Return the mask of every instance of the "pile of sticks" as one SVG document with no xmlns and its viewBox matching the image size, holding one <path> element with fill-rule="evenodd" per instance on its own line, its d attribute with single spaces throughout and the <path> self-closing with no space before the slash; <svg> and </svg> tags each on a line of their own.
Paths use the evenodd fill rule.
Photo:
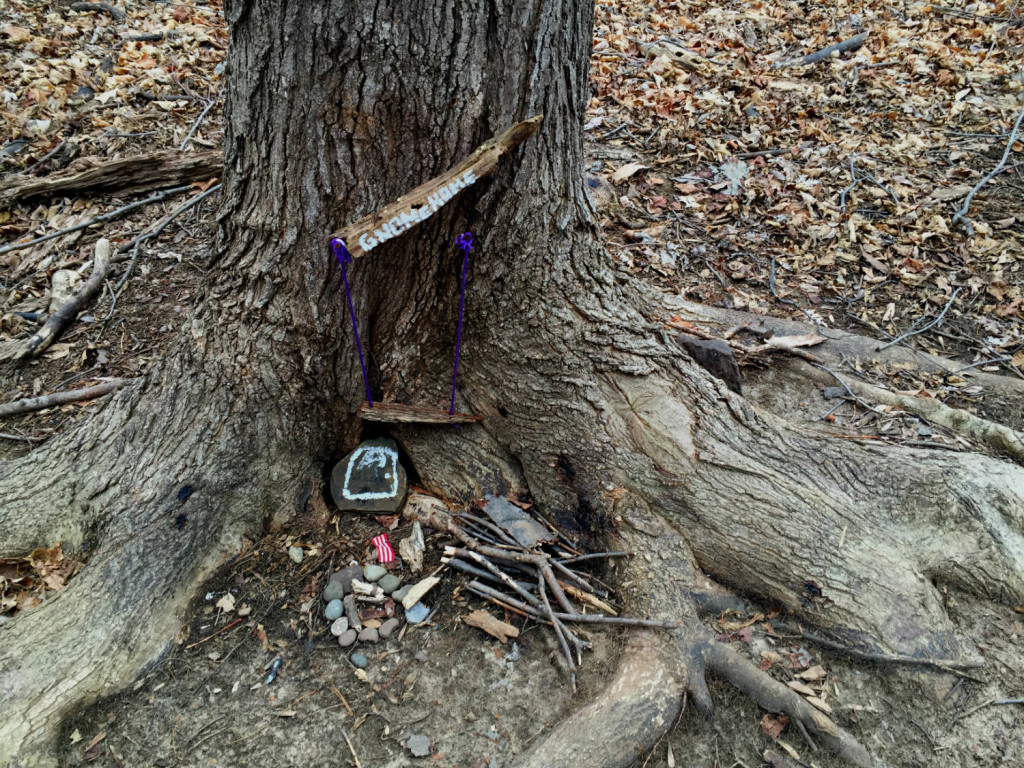
<svg viewBox="0 0 1024 768">
<path fill-rule="evenodd" d="M 431 521 L 433 526 L 445 530 L 457 539 L 463 546 L 445 546 L 442 562 L 473 577 L 466 587 L 469 591 L 515 614 L 533 619 L 552 628 L 565 658 L 573 688 L 576 683 L 576 670 L 582 663 L 582 651 L 591 645 L 566 625 L 573 624 L 595 624 L 672 629 L 679 626 L 679 622 L 620 617 L 609 604 L 613 590 L 596 576 L 578 570 L 578 564 L 589 560 L 632 556 L 627 552 L 603 552 L 583 554 L 576 550 L 563 534 L 545 521 L 546 526 L 552 533 L 551 539 L 532 548 L 523 547 L 513 536 L 491 521 L 465 511 Z M 552 607 L 552 596 L 559 610 Z"/>
</svg>

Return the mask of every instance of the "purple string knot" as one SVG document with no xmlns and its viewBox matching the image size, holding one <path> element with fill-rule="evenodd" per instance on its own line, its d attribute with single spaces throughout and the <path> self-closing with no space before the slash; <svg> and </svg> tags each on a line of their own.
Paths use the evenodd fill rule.
<svg viewBox="0 0 1024 768">
<path fill-rule="evenodd" d="M 352 258 L 342 240 L 338 238 L 333 238 L 331 242 L 332 249 L 340 264 L 344 265 L 351 262 Z"/>
<path fill-rule="evenodd" d="M 468 231 L 457 238 L 457 246 L 464 250 L 467 254 L 472 249 L 473 245 L 472 234 Z"/>
</svg>

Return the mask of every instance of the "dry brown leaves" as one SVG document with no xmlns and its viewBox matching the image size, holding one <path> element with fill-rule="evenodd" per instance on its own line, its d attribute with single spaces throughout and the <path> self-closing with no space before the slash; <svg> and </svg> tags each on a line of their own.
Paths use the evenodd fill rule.
<svg viewBox="0 0 1024 768">
<path fill-rule="evenodd" d="M 1024 97 L 1024 76 L 1020 65 L 1024 34 L 1019 5 L 995 1 L 948 12 L 921 2 L 844 2 L 826 4 L 620 1 L 598 3 L 587 132 L 597 173 L 619 183 L 604 218 L 614 255 L 628 267 L 700 301 L 714 301 L 760 313 L 792 314 L 778 298 L 795 301 L 826 326 L 845 326 L 887 339 L 934 318 L 959 286 L 963 288 L 940 329 L 914 340 L 932 352 L 969 355 L 969 361 L 998 360 L 983 369 L 1009 371 L 1024 345 L 1024 205 L 1024 154 L 1015 148 L 1005 171 L 975 198 L 970 212 L 978 235 L 970 240 L 950 221 L 968 192 L 997 162 Z M 789 66 L 797 58 L 866 31 L 865 45 L 811 66 Z M 776 298 L 768 288 L 771 261 L 777 267 Z M 683 51 L 694 66 L 665 53 Z"/>
<path fill-rule="evenodd" d="M 80 570 L 84 563 L 65 556 L 59 544 L 50 549 L 36 549 L 28 557 L 0 559 L 0 615 L 12 616 L 22 610 L 29 610 L 43 601 L 47 594 L 62 590 L 68 580 Z"/>
</svg>

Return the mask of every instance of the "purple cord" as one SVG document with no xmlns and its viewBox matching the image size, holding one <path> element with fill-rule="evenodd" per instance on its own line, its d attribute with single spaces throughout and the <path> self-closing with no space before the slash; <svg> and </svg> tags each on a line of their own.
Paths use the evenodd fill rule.
<svg viewBox="0 0 1024 768">
<path fill-rule="evenodd" d="M 334 237 L 331 242 L 332 249 L 341 266 L 349 310 L 366 392 L 367 400 L 370 408 L 373 408 L 373 402 L 356 321 L 352 299 L 347 276 L 346 264 L 353 260 L 342 240 Z"/>
<path fill-rule="evenodd" d="M 455 411 L 455 403 L 457 375 L 461 341 L 461 334 L 465 297 L 465 288 L 469 253 L 473 246 L 471 231 L 457 237 L 457 244 L 464 252 L 459 313 L 457 329 L 457 335 L 451 399 L 449 414 L 453 415 Z"/>
</svg>

